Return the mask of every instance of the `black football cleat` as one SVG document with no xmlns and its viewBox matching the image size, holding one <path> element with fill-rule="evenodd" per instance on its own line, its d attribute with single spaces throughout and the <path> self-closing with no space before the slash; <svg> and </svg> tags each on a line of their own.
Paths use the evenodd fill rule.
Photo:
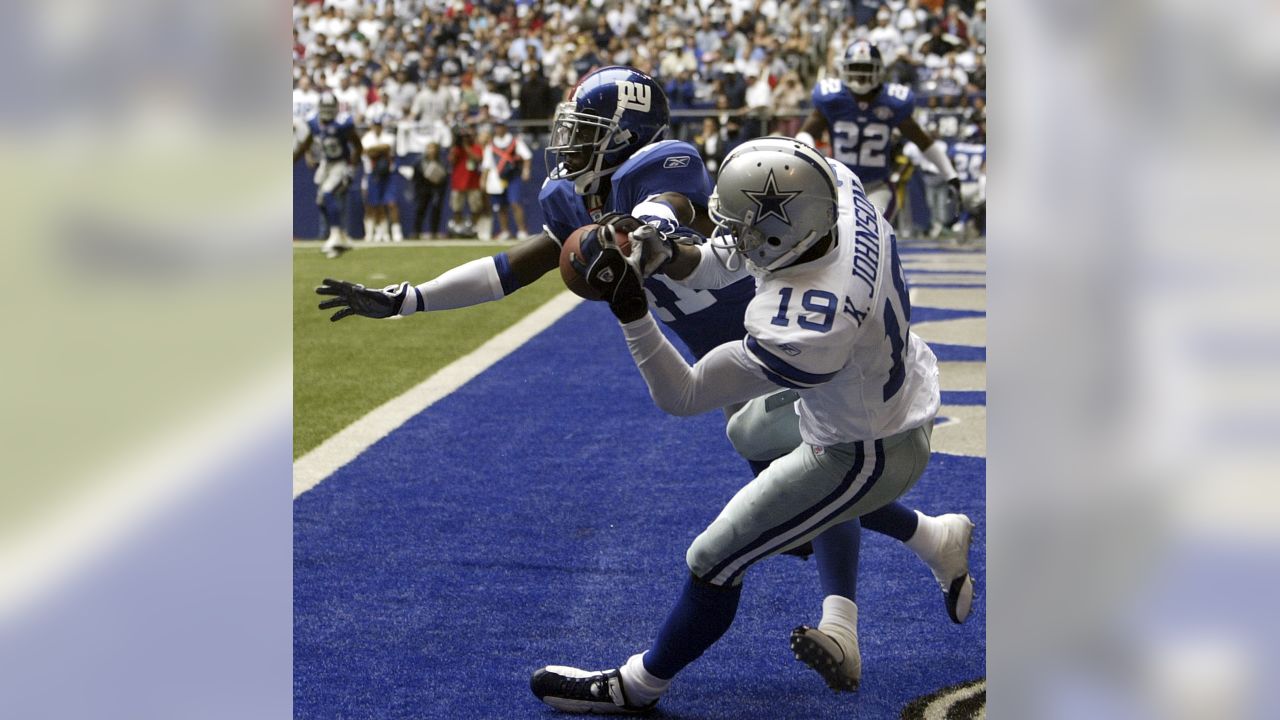
<svg viewBox="0 0 1280 720">
<path fill-rule="evenodd" d="M 591 672 L 564 666 L 547 666 L 536 671 L 531 678 L 530 685 L 533 694 L 543 702 L 562 712 L 622 715 L 643 715 L 654 709 L 656 700 L 645 705 L 634 705 L 627 700 L 619 671 L 615 669 Z"/>
</svg>

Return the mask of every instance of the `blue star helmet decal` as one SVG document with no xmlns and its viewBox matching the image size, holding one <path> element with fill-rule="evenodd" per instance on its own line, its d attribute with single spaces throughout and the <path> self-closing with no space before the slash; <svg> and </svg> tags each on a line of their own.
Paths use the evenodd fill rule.
<svg viewBox="0 0 1280 720">
<path fill-rule="evenodd" d="M 802 191 L 779 191 L 776 182 L 773 171 L 771 169 L 768 174 L 764 188 L 758 191 L 745 190 L 741 191 L 757 206 L 753 224 L 761 222 L 771 215 L 775 216 L 788 225 L 792 225 L 785 208 L 795 197 L 801 195 Z"/>
</svg>

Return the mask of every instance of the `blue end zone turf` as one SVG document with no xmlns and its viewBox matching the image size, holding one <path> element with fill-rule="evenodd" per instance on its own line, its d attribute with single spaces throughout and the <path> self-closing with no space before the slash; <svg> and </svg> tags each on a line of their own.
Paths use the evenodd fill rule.
<svg viewBox="0 0 1280 720">
<path fill-rule="evenodd" d="M 529 693 L 528 676 L 545 663 L 610 668 L 648 646 L 685 578 L 684 549 L 750 475 L 746 464 L 731 451 L 719 413 L 680 420 L 654 409 L 613 318 L 602 304 L 586 302 L 547 331 L 413 419 L 295 502 L 295 718 L 537 718 L 557 716 Z M 722 641 L 682 673 L 659 705 L 661 718 L 896 718 L 911 699 L 985 674 L 985 606 L 980 598 L 966 626 L 954 626 L 947 618 L 942 595 L 926 568 L 907 549 L 883 536 L 864 532 L 858 603 L 864 674 L 860 693 L 836 695 L 788 652 L 788 633 L 797 624 L 818 622 L 822 600 L 813 563 L 790 557 L 771 558 L 749 571 L 738 617 Z M 984 590 L 984 459 L 937 454 L 906 501 L 927 513 L 964 512 L 976 522 L 973 575 Z"/>
</svg>

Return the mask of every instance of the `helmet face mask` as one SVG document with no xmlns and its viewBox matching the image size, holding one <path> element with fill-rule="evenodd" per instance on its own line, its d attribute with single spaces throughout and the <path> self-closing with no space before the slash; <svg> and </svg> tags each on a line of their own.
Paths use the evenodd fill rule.
<svg viewBox="0 0 1280 720">
<path fill-rule="evenodd" d="M 551 140 L 545 150 L 551 179 L 573 179 L 576 192 L 584 195 L 598 192 L 600 183 L 640 148 L 664 138 L 669 118 L 668 104 L 662 88 L 650 77 L 631 68 L 613 66 L 600 69 L 583 78 L 575 90 L 572 100 L 559 104 L 552 126 Z"/>
<path fill-rule="evenodd" d="M 856 94 L 867 94 L 873 92 L 883 84 L 885 71 L 881 54 L 875 46 L 865 41 L 856 41 L 848 47 L 842 58 L 840 70 L 841 81 Z"/>
<path fill-rule="evenodd" d="M 586 171 L 592 159 L 605 153 L 612 128 L 607 120 L 591 114 L 576 112 L 574 103 L 566 102 L 558 106 L 547 151 L 553 154 L 558 162 L 552 171 L 560 173 L 557 177 L 574 178 Z"/>
<path fill-rule="evenodd" d="M 791 138 L 767 137 L 747 142 L 735 149 L 722 163 L 715 191 L 710 199 L 708 213 L 717 226 L 709 242 L 716 255 L 730 270 L 738 270 L 744 260 L 756 272 L 765 273 L 779 270 L 792 264 L 832 231 L 837 219 L 837 178 L 825 158 L 814 149 Z"/>
</svg>

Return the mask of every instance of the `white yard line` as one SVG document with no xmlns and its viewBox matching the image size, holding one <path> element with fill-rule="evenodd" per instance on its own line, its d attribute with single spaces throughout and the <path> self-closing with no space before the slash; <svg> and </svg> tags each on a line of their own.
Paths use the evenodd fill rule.
<svg viewBox="0 0 1280 720">
<path fill-rule="evenodd" d="M 295 499 L 321 482 L 337 470 L 353 460 L 369 447 L 407 421 L 466 383 L 544 330 L 579 304 L 582 299 L 566 290 L 509 328 L 491 338 L 474 351 L 448 365 L 401 395 L 388 401 L 337 433 L 293 463 L 293 495 Z"/>
</svg>

